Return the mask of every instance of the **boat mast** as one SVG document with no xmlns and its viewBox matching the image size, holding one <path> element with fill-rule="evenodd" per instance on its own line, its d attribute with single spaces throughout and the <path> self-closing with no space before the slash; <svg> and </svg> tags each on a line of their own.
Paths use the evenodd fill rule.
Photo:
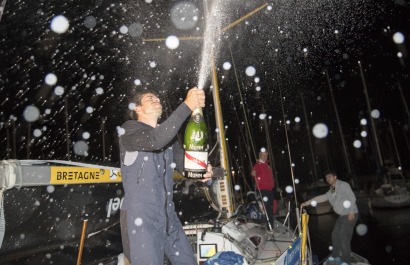
<svg viewBox="0 0 410 265">
<path fill-rule="evenodd" d="M 309 145 L 310 149 L 312 162 L 314 172 L 313 181 L 316 182 L 317 180 L 317 175 L 318 177 L 316 166 L 312 143 L 310 129 L 307 113 L 304 100 L 303 94 L 300 94 L 301 97 L 304 114 L 305 119 L 306 123 L 306 127 L 308 138 Z"/>
<path fill-rule="evenodd" d="M 28 122 L 27 140 L 26 147 L 26 158 L 29 159 L 30 157 L 31 140 L 31 122 Z"/>
<path fill-rule="evenodd" d="M 241 108 L 243 112 L 244 123 L 246 130 L 244 136 L 242 130 L 239 130 L 242 136 L 242 137 L 248 158 L 250 168 L 253 168 L 252 156 L 253 154 L 253 162 L 257 160 L 256 150 L 249 124 L 248 114 L 245 108 L 245 102 L 243 98 L 241 87 L 240 85 L 235 62 L 232 52 L 231 46 L 228 44 L 229 50 L 234 72 L 235 78 L 237 85 L 238 93 L 240 97 Z M 244 179 L 245 184 L 250 191 L 252 190 L 245 177 L 247 173 L 242 166 L 242 172 Z M 239 125 L 240 123 L 237 111 L 235 105 L 234 108 L 237 119 Z M 253 185 L 255 189 L 254 180 L 252 176 L 251 180 Z M 252 150 L 252 154 L 251 153 L 250 146 Z"/>
<path fill-rule="evenodd" d="M 248 159 L 250 165 L 252 166 L 253 164 L 251 158 L 252 160 L 252 154 L 250 154 L 250 150 L 248 142 L 248 135 L 244 135 L 243 130 L 239 130 L 240 136 L 239 135 L 239 142 L 243 142 L 243 144 L 245 147 L 245 152 Z M 232 102 L 232 108 L 235 112 L 235 114 L 237 121 L 238 124 L 241 124 L 241 122 L 239 118 L 238 113 L 235 106 L 233 100 Z M 245 123 L 247 122 L 247 118 L 245 116 Z M 242 160 L 243 161 L 243 156 L 241 156 L 241 162 Z M 253 142 L 251 141 L 252 142 L 251 144 L 253 145 Z M 242 164 L 243 165 L 244 163 L 242 162 Z M 244 126 L 247 127 L 247 125 Z M 241 140 L 242 138 L 242 141 L 240 141 Z M 247 134 L 247 131 L 246 132 Z"/>
<path fill-rule="evenodd" d="M 389 121 L 389 128 L 391 135 L 393 143 L 393 145 L 396 155 L 398 163 L 399 168 L 401 168 L 401 161 L 397 146 L 394 134 L 393 128 L 390 119 Z"/>
<path fill-rule="evenodd" d="M 3 0 L 0 6 L 0 21 L 1 21 L 2 16 L 5 9 L 6 1 L 7 0 Z"/>
<path fill-rule="evenodd" d="M 108 118 L 104 117 L 103 116 L 101 124 L 102 140 L 103 156 L 103 162 L 107 161 L 106 160 L 106 154 L 105 137 L 105 127 L 106 119 Z"/>
<path fill-rule="evenodd" d="M 220 130 L 217 134 L 217 141 L 219 144 L 220 150 L 220 154 L 221 168 L 224 169 L 225 174 L 223 179 L 217 181 L 221 192 L 219 193 L 220 199 L 221 207 L 225 214 L 227 218 L 231 217 L 234 211 L 233 208 L 234 206 L 232 200 L 231 170 L 228 162 L 227 151 L 226 139 L 223 121 L 221 104 L 220 102 L 219 89 L 217 77 L 217 73 L 215 65 L 214 59 L 212 56 L 212 84 L 213 88 L 212 91 L 215 113 L 216 127 Z"/>
<path fill-rule="evenodd" d="M 240 135 L 238 136 L 239 148 L 238 154 L 240 154 L 238 158 L 240 159 L 240 163 L 239 164 L 236 158 L 235 162 L 236 160 L 236 165 L 238 169 L 238 173 L 240 171 L 243 177 L 243 179 L 246 187 L 245 192 L 252 190 L 251 187 L 248 182 L 246 177 L 245 177 L 248 173 L 245 172 L 243 165 L 245 164 L 244 159 L 244 155 L 240 155 L 246 153 L 248 160 L 250 168 L 252 168 L 253 164 L 251 158 L 250 149 L 249 151 L 249 146 L 247 143 L 247 136 L 246 134 L 246 139 L 243 130 L 239 129 L 239 131 Z M 233 107 L 232 107 L 235 112 L 235 114 L 238 124 L 240 124 L 241 123 L 239 119 L 237 111 L 233 101 L 232 100 Z M 245 148 L 244 152 L 241 152 L 242 148 Z M 244 147 L 239 143 L 243 142 Z"/>
<path fill-rule="evenodd" d="M 11 148 L 9 126 L 9 122 L 7 122 L 5 127 L 6 131 L 6 135 L 7 145 L 6 149 L 7 153 L 7 159 L 10 159 L 11 157 Z"/>
<path fill-rule="evenodd" d="M 273 154 L 271 141 L 270 139 L 268 123 L 267 124 L 266 116 L 263 120 L 264 127 L 265 131 L 265 135 L 267 144 L 268 152 L 272 166 L 273 172 L 273 176 L 275 177 L 276 181 L 275 186 L 277 186 L 279 182 L 277 174 L 276 166 L 275 161 Z M 263 111 L 265 114 L 265 110 L 263 106 Z"/>
<path fill-rule="evenodd" d="M 12 139 L 13 149 L 13 153 L 12 151 L 13 155 L 12 158 L 14 159 L 18 158 L 16 156 L 16 129 L 14 117 L 13 118 L 11 121 L 12 127 Z"/>
<path fill-rule="evenodd" d="M 406 101 L 403 93 L 402 88 L 400 83 L 398 83 L 398 91 L 399 89 L 401 99 L 403 103 L 404 108 L 406 113 L 408 125 L 410 126 L 410 112 Z"/>
<path fill-rule="evenodd" d="M 379 158 L 376 160 L 378 169 L 381 173 L 381 168 L 383 164 L 382 159 L 380 147 L 377 134 L 376 127 L 374 120 L 371 115 L 371 107 L 367 89 L 367 85 L 365 79 L 362 67 L 360 60 L 358 63 L 360 71 L 366 101 L 367 105 L 367 109 L 368 111 L 370 122 L 371 120 L 372 132 L 373 136 L 376 147 L 376 153 L 375 155 Z"/>
<path fill-rule="evenodd" d="M 246 128 L 246 132 L 250 142 L 254 159 L 255 162 L 257 160 L 257 156 L 255 147 L 249 124 L 248 115 L 245 109 L 245 104 L 242 93 L 240 83 L 239 85 L 239 80 L 234 59 L 230 45 L 229 46 L 230 56 L 231 58 L 234 72 L 236 81 L 241 104 L 240 103 L 243 112 L 244 118 L 244 123 Z M 250 162 L 251 166 L 253 165 L 251 160 Z M 247 145 L 247 152 L 249 148 Z M 250 160 L 250 155 L 249 158 Z"/>
<path fill-rule="evenodd" d="M 68 98 L 66 97 L 64 98 L 65 108 L 65 122 L 66 138 L 66 142 L 67 160 L 69 161 L 71 160 L 70 153 L 70 143 L 69 128 L 69 124 L 68 105 Z"/>
<path fill-rule="evenodd" d="M 406 113 L 407 119 L 407 123 L 410 127 L 410 112 L 408 107 L 407 102 L 404 96 L 404 94 L 402 90 L 401 84 L 398 81 L 398 91 L 399 89 L 401 99 L 403 103 L 404 108 Z M 408 138 L 408 133 L 407 133 L 405 128 L 403 128 L 403 131 L 404 137 L 408 151 L 410 152 L 410 146 Z"/>
<path fill-rule="evenodd" d="M 344 138 L 343 130 L 341 124 L 339 116 L 338 108 L 337 108 L 333 92 L 333 90 L 331 82 L 328 71 L 326 69 L 325 71 L 328 83 L 328 85 L 332 101 L 332 103 L 335 113 L 339 131 L 340 136 L 343 148 L 343 150 L 345 161 L 347 168 L 349 176 L 353 177 L 352 172 L 349 161 L 346 145 Z"/>
<path fill-rule="evenodd" d="M 407 129 L 403 127 L 402 129 L 404 140 L 405 140 L 408 152 L 410 152 L 410 145 L 408 137 L 408 130 L 405 130 Z"/>
<path fill-rule="evenodd" d="M 296 190 L 294 173 L 292 164 L 292 160 L 290 146 L 289 139 L 287 131 L 287 126 L 285 116 L 283 99 L 282 92 L 281 88 L 279 87 L 280 96 L 282 113 L 283 123 L 283 127 L 284 125 L 286 139 L 288 150 L 288 155 L 290 167 L 292 182 L 294 197 L 296 209 L 297 219 L 297 223 L 299 231 L 300 232 L 302 232 L 301 227 L 300 219 L 299 216 L 299 212 L 297 206 L 298 205 L 297 196 Z"/>
</svg>

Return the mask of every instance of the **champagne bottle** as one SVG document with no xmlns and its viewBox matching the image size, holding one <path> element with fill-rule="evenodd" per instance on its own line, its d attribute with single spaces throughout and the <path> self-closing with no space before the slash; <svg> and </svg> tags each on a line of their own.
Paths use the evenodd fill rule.
<svg viewBox="0 0 410 265">
<path fill-rule="evenodd" d="M 184 177 L 191 179 L 202 179 L 207 170 L 208 154 L 208 148 L 207 139 L 208 137 L 206 124 L 204 120 L 202 108 L 198 108 L 193 111 L 185 131 L 184 140 L 185 157 L 184 158 Z"/>
</svg>

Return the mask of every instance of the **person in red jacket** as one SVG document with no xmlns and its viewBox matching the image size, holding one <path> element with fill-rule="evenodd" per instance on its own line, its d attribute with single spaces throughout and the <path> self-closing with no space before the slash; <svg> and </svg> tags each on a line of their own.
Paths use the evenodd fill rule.
<svg viewBox="0 0 410 265">
<path fill-rule="evenodd" d="M 255 186 L 260 192 L 262 198 L 266 213 L 266 217 L 267 217 L 272 230 L 274 226 L 274 212 L 273 210 L 274 192 L 275 181 L 272 170 L 267 161 L 268 157 L 268 152 L 263 147 L 259 153 L 259 160 L 255 164 L 252 171 L 251 170 L 251 174 L 255 179 Z"/>
</svg>

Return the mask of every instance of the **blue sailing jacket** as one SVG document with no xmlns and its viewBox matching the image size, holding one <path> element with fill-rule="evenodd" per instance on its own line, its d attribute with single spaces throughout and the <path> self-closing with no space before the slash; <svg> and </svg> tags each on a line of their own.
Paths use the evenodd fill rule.
<svg viewBox="0 0 410 265">
<path fill-rule="evenodd" d="M 185 235 L 180 222 L 176 214 L 173 199 L 173 169 L 183 169 L 183 150 L 177 143 L 173 144 L 174 139 L 178 131 L 191 112 L 188 106 L 182 103 L 167 120 L 155 128 L 147 124 L 134 120 L 127 121 L 121 127 L 126 131 L 119 139 L 121 162 L 121 171 L 125 195 L 121 209 L 126 211 L 127 219 L 127 224 L 131 263 L 140 265 L 163 264 L 164 253 L 173 264 L 186 265 L 192 265 L 196 263 L 192 249 Z"/>
<path fill-rule="evenodd" d="M 173 201 L 173 180 L 172 176 L 174 168 L 183 169 L 183 151 L 178 144 L 171 145 L 179 129 L 187 117 L 190 115 L 191 111 L 186 104 L 181 104 L 165 122 L 155 128 L 144 123 L 133 120 L 125 122 L 122 127 L 126 131 L 119 139 L 120 144 L 121 170 L 125 195 L 122 207 L 123 210 L 136 210 L 135 207 L 140 208 L 145 212 L 149 212 L 149 216 L 156 217 L 156 221 L 166 221 L 165 217 L 176 217 Z M 174 160 L 174 150 L 176 155 Z"/>
</svg>

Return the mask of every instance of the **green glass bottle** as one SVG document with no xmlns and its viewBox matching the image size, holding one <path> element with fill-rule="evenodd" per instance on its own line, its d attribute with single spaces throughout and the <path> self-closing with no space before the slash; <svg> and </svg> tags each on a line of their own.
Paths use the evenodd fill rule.
<svg viewBox="0 0 410 265">
<path fill-rule="evenodd" d="M 207 142 L 208 138 L 206 122 L 204 120 L 202 108 L 198 108 L 193 111 L 185 131 L 184 140 L 185 157 L 184 158 L 184 177 L 191 179 L 202 179 L 205 172 L 206 173 L 208 161 L 208 146 Z"/>
</svg>

